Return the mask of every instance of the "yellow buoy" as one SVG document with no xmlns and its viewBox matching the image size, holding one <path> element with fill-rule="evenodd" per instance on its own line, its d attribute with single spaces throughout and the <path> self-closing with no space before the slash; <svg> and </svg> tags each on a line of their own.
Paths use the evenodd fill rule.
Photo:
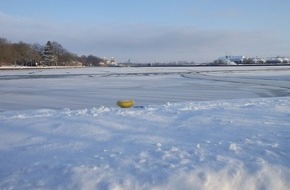
<svg viewBox="0 0 290 190">
<path fill-rule="evenodd" d="M 134 100 L 119 100 L 119 102 L 118 100 L 116 104 L 120 107 L 123 108 L 128 108 L 132 107 L 135 103 Z"/>
</svg>

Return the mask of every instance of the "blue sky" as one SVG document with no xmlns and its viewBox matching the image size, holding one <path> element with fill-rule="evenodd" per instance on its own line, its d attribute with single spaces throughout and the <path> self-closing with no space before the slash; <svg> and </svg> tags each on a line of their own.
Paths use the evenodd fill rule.
<svg viewBox="0 0 290 190">
<path fill-rule="evenodd" d="M 209 61 L 226 54 L 267 57 L 272 56 L 290 56 L 290 0 L 284 0 L 101 0 L 0 0 L 0 37 L 4 37 L 13 42 L 23 41 L 29 43 L 36 43 L 45 44 L 47 40 L 57 41 L 67 49 L 79 55 L 87 55 L 91 54 L 103 57 L 115 56 L 118 61 L 125 61 L 129 59 L 136 62 L 173 61 L 185 60 L 198 62 Z"/>
</svg>

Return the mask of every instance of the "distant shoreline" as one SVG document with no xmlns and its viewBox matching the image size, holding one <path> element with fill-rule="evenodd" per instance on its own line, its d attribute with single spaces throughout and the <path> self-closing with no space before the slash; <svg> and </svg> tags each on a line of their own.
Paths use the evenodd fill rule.
<svg viewBox="0 0 290 190">
<path fill-rule="evenodd" d="M 0 70 L 22 70 L 37 69 L 60 69 L 75 68 L 85 68 L 85 66 L 0 66 Z"/>
<path fill-rule="evenodd" d="M 242 67 L 261 66 L 290 66 L 290 64 L 249 64 L 231 65 L 189 65 L 167 65 L 163 64 L 165 65 L 149 65 L 151 66 L 145 65 L 139 65 L 121 66 L 118 67 Z M 96 68 L 98 67 L 79 66 L 0 66 L 0 71 L 3 70 L 26 70 L 49 69 L 62 69 L 81 68 Z"/>
<path fill-rule="evenodd" d="M 167 65 L 152 65 L 150 66 L 146 65 L 142 66 L 144 65 L 137 65 L 135 66 L 133 65 L 129 67 L 240 67 L 257 66 L 290 66 L 289 62 L 288 64 L 272 64 L 268 63 L 270 64 L 246 64 L 230 65 L 226 65 L 210 64 L 205 65 L 207 64 L 202 65 L 204 64 L 196 65 L 169 65 L 171 64 Z"/>
</svg>

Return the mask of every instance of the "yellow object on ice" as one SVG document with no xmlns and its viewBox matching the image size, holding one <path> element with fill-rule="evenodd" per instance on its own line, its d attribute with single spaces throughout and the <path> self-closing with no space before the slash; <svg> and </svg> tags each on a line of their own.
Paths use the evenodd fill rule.
<svg viewBox="0 0 290 190">
<path fill-rule="evenodd" d="M 119 102 L 118 100 L 116 104 L 120 107 L 123 108 L 128 108 L 132 107 L 135 103 L 134 100 L 119 100 Z"/>
</svg>

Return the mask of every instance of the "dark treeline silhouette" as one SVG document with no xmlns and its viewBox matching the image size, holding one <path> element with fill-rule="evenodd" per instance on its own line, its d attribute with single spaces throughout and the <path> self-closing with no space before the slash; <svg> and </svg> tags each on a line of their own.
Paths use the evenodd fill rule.
<svg viewBox="0 0 290 190">
<path fill-rule="evenodd" d="M 57 42 L 53 41 L 53 42 L 48 41 L 46 45 L 41 45 L 37 43 L 31 44 L 26 43 L 21 41 L 17 43 L 12 43 L 5 38 L 0 38 L 0 66 L 10 66 L 14 65 L 23 66 L 36 66 L 40 65 L 45 66 L 78 66 L 82 65 L 83 66 L 100 66 L 100 63 L 105 61 L 98 57 L 93 55 L 85 56 L 86 55 L 79 56 L 76 54 L 72 53 L 65 49 L 62 45 Z M 49 59 L 53 59 L 53 62 L 47 60 Z"/>
</svg>

